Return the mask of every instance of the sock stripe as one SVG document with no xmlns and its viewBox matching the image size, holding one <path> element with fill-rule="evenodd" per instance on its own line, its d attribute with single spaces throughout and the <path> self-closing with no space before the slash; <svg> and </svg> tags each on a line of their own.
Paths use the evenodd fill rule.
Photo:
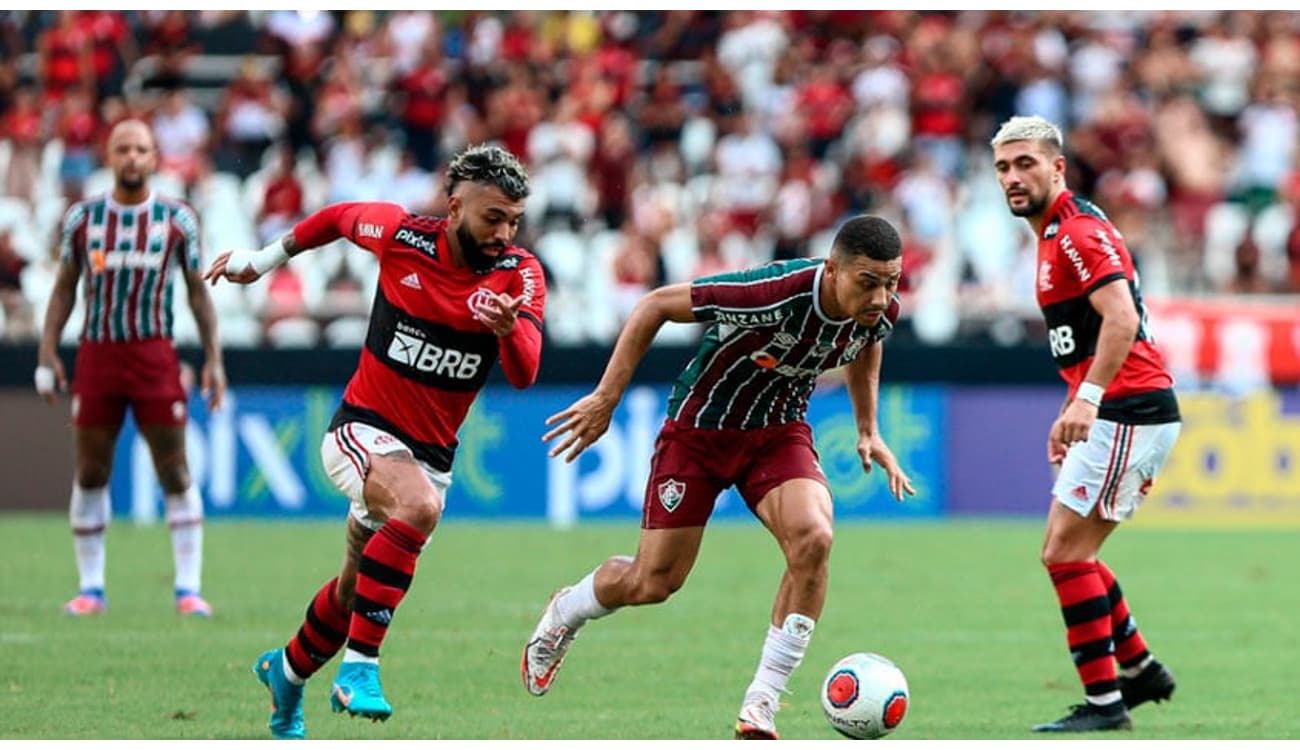
<svg viewBox="0 0 1300 750">
<path fill-rule="evenodd" d="M 306 615 L 304 624 L 309 626 L 324 638 L 331 642 L 343 642 L 346 638 L 346 633 L 343 628 L 334 627 L 326 622 L 317 614 L 315 606 L 308 608 Z"/>
<path fill-rule="evenodd" d="M 106 529 L 106 524 L 93 527 L 84 527 L 80 528 L 76 527 L 72 527 L 72 533 L 76 536 L 92 536 L 104 533 Z"/>
<path fill-rule="evenodd" d="M 417 556 L 422 550 L 427 537 L 408 524 L 392 517 L 380 529 L 377 534 L 382 535 L 395 545 L 401 550 Z M 415 562 L 412 558 L 410 562 L 410 568 L 413 572 Z"/>
<path fill-rule="evenodd" d="M 1102 596 L 1088 599 L 1062 607 L 1062 611 L 1066 625 L 1071 626 L 1092 621 L 1103 617 L 1108 619 L 1112 616 L 1108 598 Z"/>
<path fill-rule="evenodd" d="M 408 589 L 412 580 L 412 574 L 395 568 L 369 556 L 362 556 L 359 567 L 359 575 L 367 577 L 384 586 L 404 591 Z"/>
<path fill-rule="evenodd" d="M 1071 655 L 1076 665 L 1081 667 L 1097 659 L 1110 658 L 1113 654 L 1113 640 L 1109 637 L 1105 637 L 1071 646 Z"/>
<path fill-rule="evenodd" d="M 347 648 L 368 657 L 374 658 L 378 658 L 379 654 L 379 649 L 378 645 L 367 643 L 356 638 L 350 638 L 347 642 Z"/>
<path fill-rule="evenodd" d="M 289 640 L 285 652 L 291 668 L 300 678 L 307 679 L 335 655 L 345 642 L 349 613 L 343 610 L 337 599 L 336 590 L 338 579 L 334 578 L 327 582 L 316 594 L 307 607 L 302 624 L 294 637 Z"/>
</svg>

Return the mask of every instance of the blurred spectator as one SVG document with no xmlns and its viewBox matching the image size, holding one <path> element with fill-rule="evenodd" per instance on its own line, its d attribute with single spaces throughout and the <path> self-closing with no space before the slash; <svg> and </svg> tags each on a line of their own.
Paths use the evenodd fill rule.
<svg viewBox="0 0 1300 750">
<path fill-rule="evenodd" d="M 628 197 L 630 193 L 635 159 L 635 147 L 628 118 L 616 111 L 606 118 L 601 128 L 595 152 L 590 163 L 590 178 L 597 195 L 597 213 L 608 229 L 621 229 L 626 217 Z"/>
<path fill-rule="evenodd" d="M 798 90 L 794 104 L 802 119 L 806 120 L 810 144 L 811 154 L 816 160 L 824 158 L 831 143 L 839 139 L 848 118 L 855 108 L 849 91 L 838 81 L 839 71 L 830 66 L 813 66 L 808 77 Z"/>
<path fill-rule="evenodd" d="M 191 102 L 185 89 L 176 88 L 167 91 L 160 106 L 153 115 L 152 124 L 159 155 L 159 170 L 173 173 L 180 177 L 187 187 L 193 185 L 198 175 L 200 162 L 205 158 L 209 145 L 210 130 L 206 113 Z"/>
<path fill-rule="evenodd" d="M 145 53 L 155 56 L 157 61 L 152 76 L 145 81 L 145 86 L 167 89 L 183 86 L 185 75 L 184 71 L 188 58 L 200 48 L 194 40 L 190 12 L 179 10 L 147 10 L 140 12 L 145 26 Z"/>
<path fill-rule="evenodd" d="M 266 32 L 289 48 L 307 45 L 320 45 L 331 37 L 335 29 L 335 21 L 329 13 L 315 10 L 281 11 L 272 11 L 266 21 Z"/>
<path fill-rule="evenodd" d="M 81 88 L 68 91 L 64 99 L 63 108 L 58 120 L 57 133 L 63 144 L 63 154 L 59 172 L 63 195 L 69 203 L 81 199 L 84 182 L 98 166 L 97 143 L 99 124 L 90 92 Z"/>
<path fill-rule="evenodd" d="M 1240 114 L 1238 125 L 1241 135 L 1239 154 L 1238 185 L 1243 201 L 1252 212 L 1257 212 L 1276 201 L 1282 181 L 1296 160 L 1298 154 L 1297 143 L 1300 138 L 1300 117 L 1297 112 L 1296 95 L 1288 91 L 1281 82 L 1266 80 L 1259 85 L 1260 93 Z"/>
<path fill-rule="evenodd" d="M 555 223 L 576 231 L 588 215 L 588 196 L 590 189 L 587 180 L 587 166 L 595 147 L 595 139 L 591 130 L 576 119 L 577 102 L 569 96 L 561 96 L 553 120 L 541 122 L 529 132 L 527 153 L 532 180 L 537 187 L 538 197 L 545 202 L 542 217 L 543 228 Z"/>
<path fill-rule="evenodd" d="M 405 148 L 413 154 L 417 165 L 429 173 L 437 169 L 439 162 L 440 131 L 447 111 L 447 96 L 448 80 L 436 37 L 426 35 L 426 40 L 413 64 L 395 80 L 391 105 L 395 110 L 405 138 Z"/>
<path fill-rule="evenodd" d="M 438 25 L 433 12 L 426 10 L 396 10 L 385 19 L 383 35 L 392 56 L 397 74 L 403 75 L 417 67 L 427 54 L 429 46 L 438 47 Z"/>
<path fill-rule="evenodd" d="M 0 231 L 0 308 L 3 308 L 3 337 L 9 341 L 20 341 L 29 340 L 35 336 L 32 307 L 23 293 L 21 285 L 21 273 L 28 263 L 16 252 L 9 231 Z"/>
<path fill-rule="evenodd" d="M 389 189 L 384 192 L 385 197 L 407 208 L 410 212 L 420 214 L 434 214 L 434 207 L 438 199 L 436 182 L 433 174 L 420 166 L 412 152 L 404 149 L 401 154 L 397 173 L 393 177 Z"/>
<path fill-rule="evenodd" d="M 327 203 L 366 199 L 365 173 L 368 149 L 362 134 L 360 122 L 354 117 L 341 122 L 337 134 L 324 145 L 325 153 L 324 171 L 328 182 Z"/>
<path fill-rule="evenodd" d="M 1223 291 L 1234 294 L 1266 294 L 1275 291 L 1272 286 L 1260 273 L 1260 249 L 1248 233 L 1236 247 L 1234 257 L 1234 273 Z"/>
<path fill-rule="evenodd" d="M 545 117 L 545 104 L 542 94 L 536 87 L 531 69 L 523 63 L 508 65 L 506 84 L 490 94 L 487 105 L 487 123 L 491 136 L 500 140 L 503 146 L 515 154 L 526 154 L 528 137 L 533 127 Z"/>
<path fill-rule="evenodd" d="M 628 224 L 621 237 L 621 241 L 614 255 L 612 273 L 615 285 L 615 301 L 617 317 L 620 323 L 626 320 L 641 297 L 665 282 L 666 273 L 657 242 Z"/>
<path fill-rule="evenodd" d="M 263 154 L 268 146 L 283 132 L 288 106 L 287 98 L 275 87 L 261 64 L 249 57 L 242 65 L 238 75 L 227 87 L 217 119 L 218 148 L 217 163 L 219 170 L 231 172 L 245 178 L 260 168 Z"/>
<path fill-rule="evenodd" d="M 96 98 L 102 98 L 121 91 L 127 71 L 139 56 L 131 29 L 123 11 L 98 10 L 94 11 L 80 11 L 78 22 L 92 42 L 92 68 L 97 85 Z"/>
<path fill-rule="evenodd" d="M 47 102 L 57 102 L 70 89 L 85 86 L 93 87 L 95 82 L 92 54 L 93 50 L 92 41 L 84 28 L 78 23 L 76 11 L 62 10 L 56 12 L 56 24 L 41 32 L 37 40 L 38 58 L 37 83 Z"/>
<path fill-rule="evenodd" d="M 730 211 L 733 224 L 741 231 L 750 236 L 757 232 L 762 216 L 770 207 L 776 192 L 783 161 L 779 148 L 770 136 L 760 131 L 752 115 L 744 113 L 736 119 L 737 129 L 719 139 L 715 153 L 718 189 L 716 200 Z"/>
<path fill-rule="evenodd" d="M 30 206 L 34 205 L 40 169 L 41 151 L 47 136 L 37 95 L 30 88 L 21 88 L 16 92 L 12 108 L 3 118 L 3 136 L 10 142 L 11 150 L 4 185 L 4 194 L 24 200 Z"/>
<path fill-rule="evenodd" d="M 259 239 L 264 245 L 283 235 L 304 216 L 304 191 L 294 172 L 293 153 L 287 145 L 282 145 L 276 149 L 276 154 L 266 180 L 261 207 L 257 220 L 257 228 Z"/>
</svg>

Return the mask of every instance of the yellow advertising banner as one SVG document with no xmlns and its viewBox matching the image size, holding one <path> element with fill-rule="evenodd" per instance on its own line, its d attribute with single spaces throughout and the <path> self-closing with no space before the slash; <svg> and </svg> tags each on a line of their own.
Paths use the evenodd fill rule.
<svg viewBox="0 0 1300 750">
<path fill-rule="evenodd" d="M 1138 526 L 1216 526 L 1300 527 L 1300 413 L 1275 390 L 1259 390 L 1243 397 L 1210 392 L 1179 394 L 1184 427 L 1169 459 L 1133 521 Z"/>
</svg>

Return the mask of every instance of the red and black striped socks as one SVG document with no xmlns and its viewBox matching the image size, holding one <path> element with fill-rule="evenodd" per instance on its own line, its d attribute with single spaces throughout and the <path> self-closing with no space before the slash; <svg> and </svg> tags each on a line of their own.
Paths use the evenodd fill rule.
<svg viewBox="0 0 1300 750">
<path fill-rule="evenodd" d="M 299 680 L 306 680 L 332 658 L 343 645 L 347 637 L 349 614 L 341 605 L 337 597 L 338 578 L 334 578 L 325 584 L 317 593 L 307 608 L 304 621 L 294 638 L 290 640 L 285 649 L 286 659 L 294 674 Z"/>
<path fill-rule="evenodd" d="M 1151 655 L 1132 615 L 1115 576 L 1105 563 L 1099 560 L 1095 563 L 1103 585 L 1106 589 L 1111 611 L 1111 617 L 1116 658 L 1123 674 L 1128 677 L 1135 677 L 1151 659 Z"/>
<path fill-rule="evenodd" d="M 1048 568 L 1061 608 L 1067 630 L 1068 645 L 1089 702 L 1098 705 L 1109 705 L 1121 700 L 1115 658 L 1115 645 L 1112 622 L 1112 606 L 1097 561 L 1051 564 Z"/>
<path fill-rule="evenodd" d="M 373 661 L 378 659 L 379 650 L 395 611 L 409 588 L 419 555 L 427 537 L 408 524 L 391 517 L 367 543 L 363 550 L 348 632 L 347 649 L 344 656 L 344 661 Z"/>
</svg>

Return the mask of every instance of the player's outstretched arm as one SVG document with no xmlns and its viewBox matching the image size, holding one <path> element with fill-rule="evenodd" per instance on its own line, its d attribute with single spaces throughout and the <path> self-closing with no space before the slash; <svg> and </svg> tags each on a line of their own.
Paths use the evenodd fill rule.
<svg viewBox="0 0 1300 750">
<path fill-rule="evenodd" d="M 349 202 L 330 205 L 315 212 L 296 224 L 290 233 L 257 251 L 242 250 L 228 251 L 218 256 L 203 277 L 213 284 L 222 277 L 234 282 L 244 284 L 252 283 L 300 252 L 323 246 L 343 237 L 378 253 L 383 237 L 361 236 L 358 231 L 364 221 L 370 228 L 396 225 L 405 212 L 398 204 Z"/>
<path fill-rule="evenodd" d="M 915 495 L 915 490 L 881 435 L 877 425 L 879 377 L 884 345 L 878 341 L 869 346 L 845 367 L 846 382 L 854 413 L 859 438 L 857 448 L 865 473 L 871 473 L 873 462 L 881 466 L 886 473 L 890 492 L 900 501 L 904 499 L 904 494 Z"/>
<path fill-rule="evenodd" d="M 56 399 L 56 391 L 66 391 L 67 385 L 65 371 L 57 352 L 58 343 L 75 303 L 75 293 L 80 274 L 79 264 L 64 261 L 59 264 L 54 286 L 47 305 L 42 336 L 38 352 L 38 364 L 35 374 L 35 386 L 40 396 L 48 403 L 53 404 Z"/>
<path fill-rule="evenodd" d="M 640 300 L 621 331 L 603 375 L 595 390 L 562 411 L 548 418 L 545 425 L 557 425 L 542 437 L 544 443 L 563 437 L 549 452 L 550 458 L 568 452 L 564 459 L 570 463 L 605 433 L 610 423 L 613 411 L 621 399 L 637 366 L 665 322 L 695 322 L 692 310 L 690 284 L 683 283 L 657 288 Z"/>
</svg>

